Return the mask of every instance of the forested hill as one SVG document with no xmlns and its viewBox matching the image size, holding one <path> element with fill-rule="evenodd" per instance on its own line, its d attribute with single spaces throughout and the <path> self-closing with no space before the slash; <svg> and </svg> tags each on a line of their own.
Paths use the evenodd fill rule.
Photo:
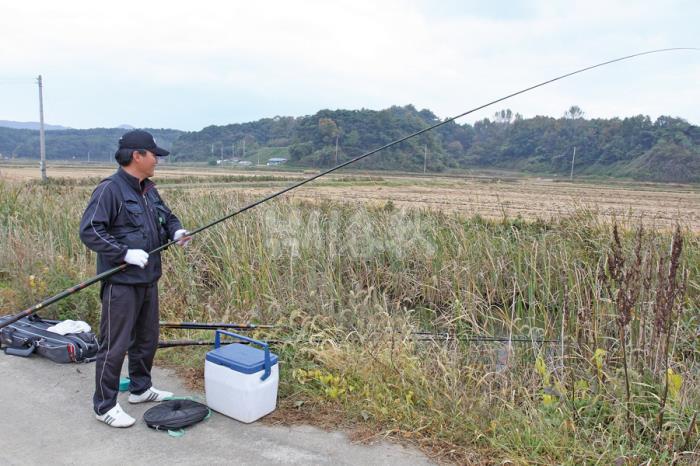
<svg viewBox="0 0 700 466">
<path fill-rule="evenodd" d="M 663 116 L 653 121 L 645 115 L 621 119 L 585 119 L 580 108 L 573 106 L 560 118 L 538 116 L 526 119 L 508 110 L 501 111 L 472 125 L 452 122 L 359 162 L 358 168 L 422 171 L 427 157 L 427 170 L 433 172 L 454 169 L 498 168 L 536 173 L 566 175 L 570 174 L 572 155 L 576 148 L 574 172 L 579 175 L 597 175 L 672 182 L 700 182 L 700 127 L 689 124 L 683 119 Z M 285 157 L 294 166 L 324 168 L 336 165 L 336 141 L 338 163 L 376 148 L 440 121 L 432 112 L 408 106 L 380 110 L 323 110 L 311 116 L 267 118 L 248 123 L 208 127 L 196 132 L 181 132 L 173 130 L 152 130 L 161 143 L 172 143 L 173 160 L 181 161 L 208 161 L 233 158 L 264 162 L 270 157 Z M 47 151 L 49 158 L 77 156 L 84 159 L 87 147 L 101 146 L 111 158 L 117 138 L 124 129 L 54 131 L 47 134 Z M 0 128 L 0 153 L 24 155 L 14 148 L 20 137 L 8 144 L 8 131 L 23 131 Z M 27 131 L 24 138 L 34 135 L 38 154 L 38 132 Z"/>
<path fill-rule="evenodd" d="M 654 121 L 645 116 L 620 119 L 585 119 L 581 110 L 574 105 L 561 118 L 539 117 L 525 119 L 506 109 L 473 125 L 450 123 L 360 162 L 364 168 L 422 171 L 427 150 L 427 170 L 432 171 L 459 168 L 497 168 L 566 175 L 570 173 L 573 151 L 576 147 L 575 170 L 577 174 L 629 177 L 644 180 L 683 182 L 700 182 L 700 127 L 694 126 L 679 118 L 661 117 Z M 323 110 L 312 116 L 264 119 L 250 123 L 208 127 L 199 132 L 185 133 L 174 142 L 173 152 L 180 159 L 206 160 L 211 157 L 243 157 L 243 141 L 245 141 L 245 158 L 253 160 L 258 151 L 287 158 L 295 165 L 314 167 L 330 167 L 336 163 L 336 137 L 338 142 L 338 163 L 438 122 L 438 118 L 428 110 L 419 111 L 409 105 L 380 111 L 364 110 Z"/>
<path fill-rule="evenodd" d="M 46 131 L 45 134 L 47 159 L 66 159 L 87 160 L 89 153 L 91 161 L 113 161 L 119 137 L 128 130 L 121 128 L 96 128 L 94 129 L 74 129 Z M 39 144 L 39 130 L 0 127 L 0 155 L 7 157 L 29 157 L 38 158 L 40 153 Z M 146 129 L 151 132 L 162 147 L 169 149 L 183 131 L 170 129 Z"/>
</svg>

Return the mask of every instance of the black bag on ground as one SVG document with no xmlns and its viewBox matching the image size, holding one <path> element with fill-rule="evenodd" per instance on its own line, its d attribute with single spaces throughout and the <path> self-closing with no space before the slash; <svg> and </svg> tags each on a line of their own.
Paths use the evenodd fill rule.
<svg viewBox="0 0 700 466">
<path fill-rule="evenodd" d="M 186 399 L 182 400 L 177 399 L 164 401 L 149 409 L 144 413 L 143 418 L 148 426 L 157 430 L 170 430 L 183 428 L 201 421 L 207 417 L 210 412 L 208 407 L 201 403 Z"/>
<path fill-rule="evenodd" d="M 94 333 L 86 332 L 62 335 L 45 330 L 61 321 L 54 320 L 43 320 L 35 314 L 21 319 L 7 326 L 0 329 L 0 346 L 4 346 L 5 354 L 27 357 L 34 353 L 38 354 L 58 363 L 83 362 L 93 362 L 98 349 L 98 343 Z M 0 317 L 0 322 L 13 316 Z"/>
</svg>

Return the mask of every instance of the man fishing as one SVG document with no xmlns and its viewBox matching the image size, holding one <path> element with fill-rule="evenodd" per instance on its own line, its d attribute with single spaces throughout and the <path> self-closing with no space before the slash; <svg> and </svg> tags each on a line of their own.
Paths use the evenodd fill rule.
<svg viewBox="0 0 700 466">
<path fill-rule="evenodd" d="M 191 238 L 178 219 L 164 203 L 151 180 L 160 156 L 167 156 L 169 152 L 159 147 L 150 133 L 140 130 L 132 130 L 121 136 L 115 157 L 119 165 L 117 172 L 100 182 L 93 192 L 80 224 L 80 238 L 86 246 L 97 253 L 97 270 L 98 274 L 124 263 L 130 264 L 127 268 L 102 280 L 100 293 L 102 304 L 99 347 L 96 359 L 96 386 L 93 402 L 97 419 L 113 427 L 130 427 L 136 420 L 124 412 L 117 401 L 121 368 L 128 351 L 128 371 L 130 379 L 128 402 L 135 403 L 164 400 L 173 394 L 153 387 L 151 381 L 151 370 L 159 338 L 159 315 L 157 283 L 162 273 L 160 252 L 149 253 L 171 240 L 184 247 Z"/>
</svg>

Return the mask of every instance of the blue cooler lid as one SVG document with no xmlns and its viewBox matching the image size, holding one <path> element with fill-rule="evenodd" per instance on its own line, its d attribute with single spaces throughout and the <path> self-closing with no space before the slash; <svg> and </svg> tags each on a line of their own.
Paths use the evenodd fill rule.
<svg viewBox="0 0 700 466">
<path fill-rule="evenodd" d="M 206 355 L 206 360 L 216 364 L 222 365 L 239 372 L 247 374 L 251 374 L 264 370 L 265 351 L 258 348 L 238 343 L 232 343 L 209 351 Z M 274 366 L 278 361 L 278 356 L 270 352 L 270 367 Z"/>
</svg>

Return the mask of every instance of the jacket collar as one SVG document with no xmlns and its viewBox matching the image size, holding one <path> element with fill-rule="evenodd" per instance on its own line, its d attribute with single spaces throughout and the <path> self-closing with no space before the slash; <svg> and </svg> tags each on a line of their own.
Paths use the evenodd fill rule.
<svg viewBox="0 0 700 466">
<path fill-rule="evenodd" d="M 149 178 L 144 179 L 141 183 L 137 178 L 133 176 L 128 173 L 120 166 L 118 169 L 117 174 L 119 176 L 133 189 L 140 194 L 144 194 L 155 185 Z"/>
</svg>

